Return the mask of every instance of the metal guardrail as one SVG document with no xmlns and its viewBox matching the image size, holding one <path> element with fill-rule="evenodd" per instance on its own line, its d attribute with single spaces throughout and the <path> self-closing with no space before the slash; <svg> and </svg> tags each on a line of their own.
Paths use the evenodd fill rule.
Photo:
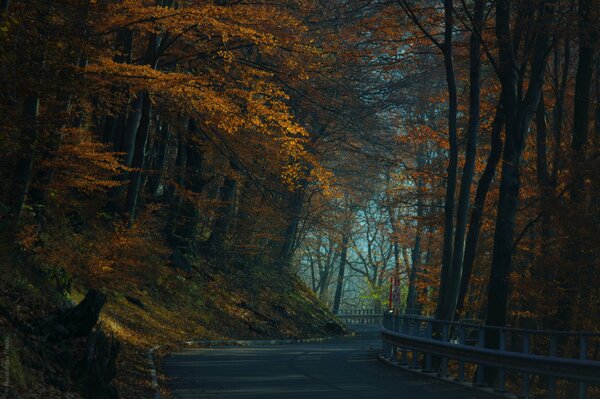
<svg viewBox="0 0 600 399">
<path fill-rule="evenodd" d="M 349 325 L 381 325 L 384 317 L 381 312 L 377 312 L 373 309 L 345 309 L 340 311 L 336 314 L 337 318 L 341 320 L 344 324 Z"/>
<path fill-rule="evenodd" d="M 454 371 L 457 381 L 466 381 L 465 364 L 472 364 L 498 369 L 496 392 L 507 392 L 506 379 L 506 372 L 515 372 L 520 375 L 520 397 L 528 398 L 531 392 L 531 376 L 545 377 L 545 388 L 549 399 L 557 398 L 557 378 L 577 383 L 577 398 L 586 399 L 590 385 L 600 385 L 600 362 L 598 348 L 600 341 L 600 333 L 548 331 L 487 326 L 479 324 L 436 320 L 431 318 L 408 315 L 397 315 L 386 313 L 383 318 L 382 336 L 383 342 L 383 356 L 402 365 L 447 377 L 450 376 L 448 365 L 449 360 L 455 361 L 458 366 Z M 475 385 L 484 386 L 484 367 L 478 367 L 475 376 Z M 492 348 L 486 347 L 486 339 L 493 339 L 497 344 Z M 434 359 L 438 369 L 433 369 Z"/>
</svg>

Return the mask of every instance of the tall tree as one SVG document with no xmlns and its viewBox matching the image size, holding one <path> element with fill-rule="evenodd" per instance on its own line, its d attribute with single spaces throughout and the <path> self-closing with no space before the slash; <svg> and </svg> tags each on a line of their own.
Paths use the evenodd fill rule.
<svg viewBox="0 0 600 399">
<path fill-rule="evenodd" d="M 484 23 L 485 1 L 481 0 L 476 0 L 474 4 L 472 33 L 470 37 L 469 54 L 469 113 L 466 140 L 466 155 L 461 178 L 456 220 L 456 229 L 454 239 L 453 257 L 448 279 L 447 298 L 445 298 L 442 311 L 444 318 L 452 318 L 456 311 L 463 271 L 463 261 L 468 214 L 470 203 L 472 181 L 474 177 L 477 152 L 477 137 L 479 132 L 480 118 L 481 64 L 481 46 L 480 39 Z"/>
<path fill-rule="evenodd" d="M 518 47 L 515 45 L 527 38 L 519 37 L 524 34 L 518 25 L 523 21 L 519 21 L 513 26 L 511 22 L 511 9 L 509 0 L 497 0 L 496 5 L 496 36 L 499 52 L 498 63 L 499 77 L 501 84 L 501 107 L 505 119 L 506 135 L 503 152 L 500 188 L 500 195 L 496 220 L 492 261 L 487 296 L 486 324 L 496 326 L 506 326 L 508 313 L 509 285 L 513 253 L 515 222 L 519 201 L 521 163 L 525 142 L 533 114 L 536 110 L 542 88 L 546 66 L 554 8 L 554 2 L 543 0 L 535 11 L 533 48 L 530 62 L 524 59 L 522 68 L 529 68 L 529 83 L 525 91 L 523 80 L 515 68 L 519 63 L 515 57 Z M 486 341 L 488 346 L 497 347 L 499 343 L 498 334 L 490 333 Z"/>
</svg>

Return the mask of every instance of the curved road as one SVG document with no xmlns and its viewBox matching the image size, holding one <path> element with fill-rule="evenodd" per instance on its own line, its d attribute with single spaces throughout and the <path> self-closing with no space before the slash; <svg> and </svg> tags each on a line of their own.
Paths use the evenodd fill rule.
<svg viewBox="0 0 600 399">
<path fill-rule="evenodd" d="M 402 399 L 489 399 L 491 396 L 452 384 L 443 382 L 383 364 L 376 357 L 381 345 L 376 329 L 360 331 L 357 337 L 322 343 L 240 347 L 221 347 L 185 350 L 168 356 L 163 362 L 165 371 L 170 380 L 170 388 L 177 399 L 205 398 L 240 399 L 332 399 L 358 398 L 379 399 L 387 398 Z"/>
</svg>

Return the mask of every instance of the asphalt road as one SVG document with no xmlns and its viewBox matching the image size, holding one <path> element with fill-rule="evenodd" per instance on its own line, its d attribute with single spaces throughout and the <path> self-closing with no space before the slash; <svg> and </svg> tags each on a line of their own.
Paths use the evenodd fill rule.
<svg viewBox="0 0 600 399">
<path fill-rule="evenodd" d="M 268 346 L 231 347 L 221 347 L 202 349 L 191 349 L 169 355 L 163 362 L 165 371 L 170 380 L 170 388 L 177 399 L 204 398 L 243 399 L 331 399 L 354 398 L 383 399 L 489 399 L 490 396 L 465 388 L 419 375 L 384 364 L 375 358 L 381 346 L 376 329 L 362 330 L 359 336 L 330 342 Z"/>
</svg>

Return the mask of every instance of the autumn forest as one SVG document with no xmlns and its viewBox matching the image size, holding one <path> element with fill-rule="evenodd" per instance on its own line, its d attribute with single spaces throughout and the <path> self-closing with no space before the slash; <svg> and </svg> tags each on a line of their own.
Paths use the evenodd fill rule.
<svg viewBox="0 0 600 399">
<path fill-rule="evenodd" d="M 348 309 L 395 310 L 446 320 L 475 320 L 494 326 L 599 332 L 600 319 L 600 1 L 594 0 L 118 0 L 1 0 L 0 15 L 0 335 L 10 337 L 15 348 L 7 397 L 62 397 L 137 398 L 151 388 L 139 382 L 146 362 L 139 348 L 200 337 L 297 337 L 330 334 L 343 329 L 333 315 Z M 78 360 L 86 350 L 99 355 L 84 362 L 84 376 L 57 352 Z M 71 310 L 77 302 L 91 313 L 91 320 Z M 391 295 L 393 283 L 399 287 L 399 298 Z"/>
</svg>

